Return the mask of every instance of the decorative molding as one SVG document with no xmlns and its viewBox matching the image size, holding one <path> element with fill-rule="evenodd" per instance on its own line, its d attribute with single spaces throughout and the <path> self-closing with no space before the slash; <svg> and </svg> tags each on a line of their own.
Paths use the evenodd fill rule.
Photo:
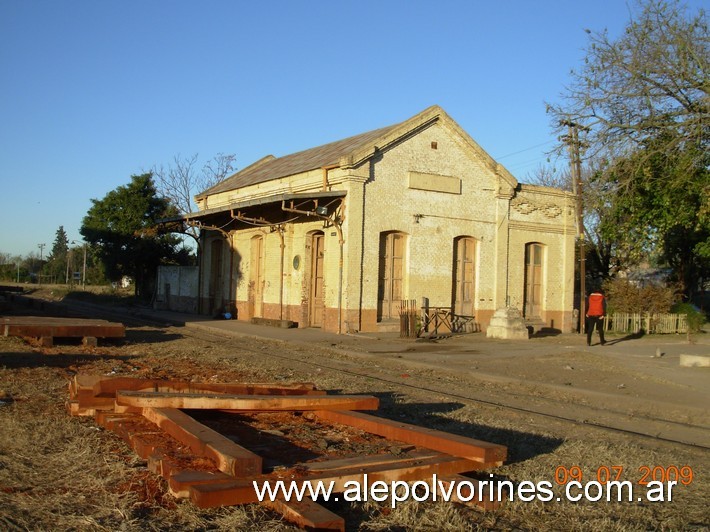
<svg viewBox="0 0 710 532">
<path fill-rule="evenodd" d="M 451 176 L 436 174 L 409 171 L 408 188 L 428 191 L 438 192 L 461 195 L 462 191 L 461 179 Z"/>
<path fill-rule="evenodd" d="M 511 206 L 519 213 L 525 215 L 529 215 L 534 212 L 537 211 L 541 212 L 544 216 L 551 219 L 559 217 L 563 213 L 563 209 L 558 205 L 551 203 L 541 204 L 521 198 L 516 198 L 511 202 Z"/>
<path fill-rule="evenodd" d="M 516 230 L 540 233 L 540 232 L 552 234 L 573 234 L 575 229 L 571 226 L 567 225 L 538 223 L 530 222 L 521 222 L 511 221 L 509 225 L 511 230 Z"/>
</svg>

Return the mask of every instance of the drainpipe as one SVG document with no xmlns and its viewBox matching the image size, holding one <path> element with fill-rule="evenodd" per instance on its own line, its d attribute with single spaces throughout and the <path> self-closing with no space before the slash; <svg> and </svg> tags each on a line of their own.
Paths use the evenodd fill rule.
<svg viewBox="0 0 710 532">
<path fill-rule="evenodd" d="M 509 269 L 510 265 L 510 205 L 511 201 L 507 200 L 507 207 L 506 215 L 507 223 L 506 248 L 506 271 L 505 290 L 506 308 L 510 306 L 509 285 L 510 273 Z"/>
<path fill-rule="evenodd" d="M 200 233 L 201 244 L 203 245 L 198 245 L 198 279 L 197 308 L 198 314 L 202 314 L 204 305 L 202 296 L 203 294 L 203 278 L 204 256 L 203 250 L 204 246 L 206 240 L 202 231 Z"/>
<path fill-rule="evenodd" d="M 344 249 L 344 241 L 342 233 L 342 229 L 340 225 L 335 225 L 338 232 L 339 244 L 339 277 L 338 300 L 338 334 L 342 334 L 342 296 L 343 276 L 344 254 L 343 247 Z"/>
<path fill-rule="evenodd" d="M 228 300 L 230 304 L 234 301 L 234 308 L 236 315 L 236 296 L 232 293 L 233 287 L 233 271 L 234 249 L 233 242 L 234 236 L 234 232 L 230 232 L 229 235 L 228 242 L 230 249 L 229 277 L 229 296 Z M 232 309 L 230 307 L 229 312 L 231 313 Z M 232 300 L 233 296 L 235 298 Z"/>
<path fill-rule="evenodd" d="M 325 166 L 322 167 L 323 177 L 323 191 L 328 191 L 330 186 L 328 182 L 328 171 L 337 168 L 341 167 L 338 163 L 333 165 Z"/>
<path fill-rule="evenodd" d="M 281 257 L 280 262 L 280 320 L 283 320 L 283 303 L 284 281 L 284 266 L 285 250 L 284 233 L 284 229 L 283 225 L 279 225 L 277 230 L 280 238 L 280 253 Z"/>
</svg>

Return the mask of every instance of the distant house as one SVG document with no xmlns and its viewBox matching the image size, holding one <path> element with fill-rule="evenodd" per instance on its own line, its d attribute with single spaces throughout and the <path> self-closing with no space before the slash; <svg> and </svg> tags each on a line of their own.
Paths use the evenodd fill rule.
<svg viewBox="0 0 710 532">
<path fill-rule="evenodd" d="M 303 327 L 319 327 L 334 332 L 383 330 L 397 320 L 402 300 L 428 301 L 431 307 L 449 307 L 458 315 L 473 316 L 478 328 L 485 330 L 496 308 L 517 307 L 529 322 L 566 331 L 572 329 L 575 233 L 573 198 L 563 190 L 521 184 L 488 154 L 439 107 L 433 106 L 403 122 L 279 158 L 267 156 L 197 196 L 199 211 L 185 216 L 183 221 L 201 228 L 200 310 L 207 315 L 234 309 L 240 321 L 258 317 L 293 320 Z"/>
</svg>

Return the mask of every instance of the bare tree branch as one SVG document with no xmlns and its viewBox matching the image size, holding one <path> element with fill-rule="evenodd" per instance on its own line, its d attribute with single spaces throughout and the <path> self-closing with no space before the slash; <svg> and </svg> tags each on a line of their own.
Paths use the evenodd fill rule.
<svg viewBox="0 0 710 532">
<path fill-rule="evenodd" d="M 226 178 L 234 172 L 236 156 L 232 154 L 225 154 L 219 153 L 206 163 L 198 171 L 198 153 L 186 158 L 178 154 L 173 158 L 173 162 L 166 168 L 162 166 L 153 168 L 152 172 L 159 190 L 183 215 L 198 210 L 194 201 L 194 195 L 213 186 Z M 185 231 L 197 241 L 199 234 L 198 228 L 188 227 Z"/>
</svg>

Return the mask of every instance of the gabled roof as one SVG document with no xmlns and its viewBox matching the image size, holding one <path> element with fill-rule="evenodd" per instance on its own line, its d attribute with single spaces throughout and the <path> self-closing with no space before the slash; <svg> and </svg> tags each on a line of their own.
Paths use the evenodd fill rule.
<svg viewBox="0 0 710 532">
<path fill-rule="evenodd" d="M 327 144 L 277 158 L 271 155 L 265 157 L 232 175 L 221 182 L 197 195 L 199 198 L 301 173 L 335 165 L 344 166 L 354 166 L 362 163 L 377 152 L 417 132 L 438 120 L 443 120 L 467 141 L 469 145 L 491 168 L 515 187 L 517 180 L 498 164 L 464 131 L 437 105 L 430 107 L 405 121 Z"/>
</svg>

